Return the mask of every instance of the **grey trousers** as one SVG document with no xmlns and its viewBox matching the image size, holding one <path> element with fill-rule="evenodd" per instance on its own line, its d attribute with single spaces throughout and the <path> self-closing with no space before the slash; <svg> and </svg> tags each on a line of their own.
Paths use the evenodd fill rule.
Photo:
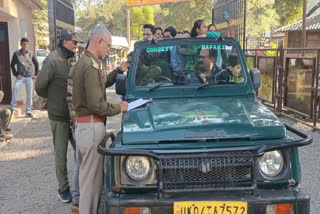
<svg viewBox="0 0 320 214">
<path fill-rule="evenodd" d="M 61 190 L 65 190 L 70 188 L 69 179 L 68 181 L 67 163 L 67 159 L 68 143 L 69 139 L 71 144 L 74 149 L 75 149 L 75 142 L 73 138 L 69 122 L 65 122 L 52 120 L 50 118 L 50 122 L 51 130 L 53 135 L 53 139 L 55 158 L 56 175 L 60 191 Z"/>
<path fill-rule="evenodd" d="M 105 123 L 94 123 L 92 118 L 90 123 L 77 123 L 76 126 L 75 135 L 76 141 L 82 157 L 82 162 L 80 168 L 79 182 L 80 186 L 80 199 L 79 208 L 81 214 L 97 214 L 99 206 L 100 198 L 103 188 L 104 168 L 103 170 L 104 162 L 104 156 L 98 153 L 97 147 L 105 135 L 106 130 L 104 124 Z"/>
</svg>

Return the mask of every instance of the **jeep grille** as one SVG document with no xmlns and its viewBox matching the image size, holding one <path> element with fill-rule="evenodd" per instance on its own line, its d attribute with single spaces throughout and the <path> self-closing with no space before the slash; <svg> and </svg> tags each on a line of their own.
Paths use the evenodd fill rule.
<svg viewBox="0 0 320 214">
<path fill-rule="evenodd" d="M 193 158 L 167 159 L 160 161 L 162 172 L 163 191 L 167 192 L 192 191 L 199 191 L 217 190 L 239 189 L 243 190 L 252 188 L 252 175 L 254 159 L 250 156 L 245 156 L 237 154 L 226 154 L 220 154 L 216 157 L 200 158 L 195 157 Z"/>
</svg>

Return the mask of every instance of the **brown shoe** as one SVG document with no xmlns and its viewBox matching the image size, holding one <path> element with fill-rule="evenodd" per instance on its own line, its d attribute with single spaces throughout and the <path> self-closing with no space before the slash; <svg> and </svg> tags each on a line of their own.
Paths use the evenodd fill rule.
<svg viewBox="0 0 320 214">
<path fill-rule="evenodd" d="M 79 205 L 73 201 L 72 202 L 72 214 L 79 214 Z"/>
</svg>

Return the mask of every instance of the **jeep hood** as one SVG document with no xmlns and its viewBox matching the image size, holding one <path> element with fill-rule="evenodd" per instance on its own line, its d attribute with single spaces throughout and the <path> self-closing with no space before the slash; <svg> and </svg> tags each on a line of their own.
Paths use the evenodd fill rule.
<svg viewBox="0 0 320 214">
<path fill-rule="evenodd" d="M 122 129 L 123 133 L 123 144 L 139 144 L 169 142 L 182 142 L 208 140 L 257 140 L 280 139 L 286 137 L 286 130 L 284 126 L 274 114 L 266 107 L 252 98 L 215 98 L 169 99 L 156 100 L 140 108 L 132 110 L 124 116 Z"/>
</svg>

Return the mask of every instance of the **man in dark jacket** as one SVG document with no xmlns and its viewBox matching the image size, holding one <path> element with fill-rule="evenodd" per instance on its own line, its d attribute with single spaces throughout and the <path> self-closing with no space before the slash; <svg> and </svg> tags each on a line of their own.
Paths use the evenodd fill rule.
<svg viewBox="0 0 320 214">
<path fill-rule="evenodd" d="M 27 85 L 26 86 L 27 98 L 27 109 L 26 116 L 33 117 L 32 112 L 32 101 L 33 85 L 33 81 L 36 77 L 39 70 L 38 62 L 36 58 L 30 50 L 29 52 L 29 42 L 27 38 L 22 38 L 20 44 L 22 48 L 14 53 L 11 62 L 11 67 L 13 74 L 16 78 L 15 85 L 13 91 L 12 101 L 11 105 L 13 110 L 16 110 L 17 104 L 17 100 L 20 89 L 23 84 Z"/>
<path fill-rule="evenodd" d="M 55 154 L 56 176 L 59 184 L 58 195 L 62 201 L 66 203 L 72 201 L 72 196 L 70 191 L 70 187 L 68 179 L 67 162 L 67 154 L 68 142 L 69 138 L 74 149 L 75 145 L 70 127 L 70 118 L 67 101 L 67 80 L 71 65 L 69 60 L 75 55 L 78 40 L 73 32 L 64 28 L 61 33 L 61 37 L 59 47 L 48 56 L 43 63 L 43 65 L 36 82 L 36 93 L 40 96 L 48 99 L 48 113 L 50 121 L 51 130 L 53 135 L 53 141 Z"/>
</svg>

